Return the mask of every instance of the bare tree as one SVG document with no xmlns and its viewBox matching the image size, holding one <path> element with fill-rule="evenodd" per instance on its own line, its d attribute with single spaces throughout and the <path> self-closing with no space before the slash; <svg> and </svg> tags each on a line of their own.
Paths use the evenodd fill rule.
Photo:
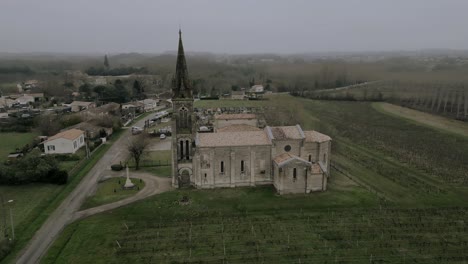
<svg viewBox="0 0 468 264">
<path fill-rule="evenodd" d="M 144 151 L 148 143 L 148 138 L 146 133 L 143 133 L 133 137 L 129 142 L 128 146 L 128 150 L 130 154 L 131 158 L 133 158 L 135 162 L 136 170 L 139 170 L 140 161 Z"/>
</svg>

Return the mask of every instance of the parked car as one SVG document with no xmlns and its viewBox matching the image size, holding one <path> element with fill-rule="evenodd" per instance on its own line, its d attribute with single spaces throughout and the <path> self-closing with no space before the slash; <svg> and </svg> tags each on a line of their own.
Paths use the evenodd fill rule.
<svg viewBox="0 0 468 264">
<path fill-rule="evenodd" d="M 130 129 L 132 129 L 132 134 L 134 135 L 139 134 L 143 132 L 143 128 L 135 126 L 134 126 Z"/>
<path fill-rule="evenodd" d="M 166 135 L 165 134 L 161 134 L 160 137 L 160 139 L 165 139 L 166 137 Z"/>
</svg>

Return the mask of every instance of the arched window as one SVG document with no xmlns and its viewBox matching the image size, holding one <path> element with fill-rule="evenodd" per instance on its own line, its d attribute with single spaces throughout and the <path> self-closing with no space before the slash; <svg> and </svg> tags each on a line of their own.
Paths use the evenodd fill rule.
<svg viewBox="0 0 468 264">
<path fill-rule="evenodd" d="M 312 160 L 312 155 L 309 155 L 308 157 L 308 161 L 311 162 Z"/>
<path fill-rule="evenodd" d="M 182 128 L 187 128 L 188 126 L 188 109 L 184 107 L 181 107 L 179 111 L 179 127 Z"/>
<path fill-rule="evenodd" d="M 297 172 L 296 168 L 293 168 L 293 181 L 295 182 L 297 179 Z"/>
<path fill-rule="evenodd" d="M 221 161 L 220 168 L 220 172 L 223 173 L 224 173 L 224 163 L 225 162 Z"/>
<path fill-rule="evenodd" d="M 244 164 L 244 160 L 241 160 L 241 172 L 244 172 L 245 170 Z"/>
<path fill-rule="evenodd" d="M 190 159 L 190 155 L 189 142 L 190 141 L 186 140 L 186 159 L 189 160 Z"/>
<path fill-rule="evenodd" d="M 180 159 L 181 161 L 184 157 L 184 150 L 183 141 L 180 141 Z"/>
</svg>

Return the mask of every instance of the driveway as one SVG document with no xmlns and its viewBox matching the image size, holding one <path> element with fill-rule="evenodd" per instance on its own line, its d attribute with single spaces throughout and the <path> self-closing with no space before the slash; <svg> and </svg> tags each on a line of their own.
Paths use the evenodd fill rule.
<svg viewBox="0 0 468 264">
<path fill-rule="evenodd" d="M 128 128 L 121 137 L 117 140 L 81 181 L 75 189 L 71 192 L 48 218 L 22 251 L 20 253 L 16 263 L 23 264 L 38 263 L 41 258 L 65 226 L 76 218 L 75 214 L 80 208 L 86 197 L 94 192 L 100 179 L 113 163 L 118 163 L 119 160 L 124 160 L 127 155 L 127 147 L 128 137 L 131 137 L 131 132 Z M 135 126 L 144 126 L 144 119 L 136 123 Z"/>
</svg>

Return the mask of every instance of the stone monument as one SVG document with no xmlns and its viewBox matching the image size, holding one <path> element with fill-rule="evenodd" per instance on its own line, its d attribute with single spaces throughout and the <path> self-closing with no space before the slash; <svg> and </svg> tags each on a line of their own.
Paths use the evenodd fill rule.
<svg viewBox="0 0 468 264">
<path fill-rule="evenodd" d="M 135 186 L 132 182 L 129 177 L 129 169 L 127 164 L 126 167 L 126 181 L 124 185 L 124 189 L 131 189 L 135 187 Z"/>
</svg>

